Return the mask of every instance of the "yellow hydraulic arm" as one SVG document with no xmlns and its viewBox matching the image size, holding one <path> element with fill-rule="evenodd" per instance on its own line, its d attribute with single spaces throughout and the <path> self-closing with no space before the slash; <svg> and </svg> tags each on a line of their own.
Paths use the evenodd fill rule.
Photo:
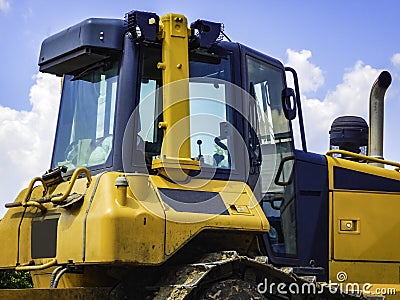
<svg viewBox="0 0 400 300">
<path fill-rule="evenodd" d="M 189 92 L 189 68 L 188 45 L 190 30 L 187 25 L 187 20 L 185 16 L 178 14 L 167 14 L 161 18 L 160 27 L 160 38 L 162 41 L 162 62 L 158 62 L 158 68 L 162 70 L 163 88 L 163 117 L 164 121 L 159 123 L 159 127 L 164 129 L 164 138 L 161 151 L 161 157 L 153 161 L 152 167 L 159 170 L 169 177 L 178 180 L 184 180 L 188 171 L 200 169 L 199 162 L 195 160 L 191 159 L 190 138 L 190 115 Z"/>
</svg>

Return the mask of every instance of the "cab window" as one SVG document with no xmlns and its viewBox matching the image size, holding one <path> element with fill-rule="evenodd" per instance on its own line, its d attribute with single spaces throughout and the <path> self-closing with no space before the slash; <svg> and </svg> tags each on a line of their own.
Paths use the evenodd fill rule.
<svg viewBox="0 0 400 300">
<path fill-rule="evenodd" d="M 271 226 L 268 236 L 269 242 L 275 255 L 282 256 L 294 256 L 297 252 L 296 221 L 295 193 L 294 188 L 293 175 L 294 158 L 293 160 L 294 147 L 290 123 L 285 117 L 282 106 L 282 92 L 285 86 L 284 77 L 284 71 L 272 65 L 247 55 L 248 88 L 257 103 L 257 128 L 262 157 L 262 161 L 260 173 L 261 187 L 263 197 L 262 205 Z"/>
</svg>

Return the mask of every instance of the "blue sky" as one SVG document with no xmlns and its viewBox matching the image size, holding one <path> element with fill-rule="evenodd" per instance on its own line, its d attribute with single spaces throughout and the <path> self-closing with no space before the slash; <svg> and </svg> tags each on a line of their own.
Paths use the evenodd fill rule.
<svg viewBox="0 0 400 300">
<path fill-rule="evenodd" d="M 185 14 L 191 21 L 200 18 L 224 22 L 227 34 L 234 39 L 284 61 L 287 48 L 296 50 L 309 49 L 313 52 L 312 62 L 324 69 L 325 82 L 316 95 L 320 96 L 340 82 L 345 68 L 351 67 L 357 59 L 378 68 L 390 68 L 390 57 L 399 50 L 396 41 L 398 34 L 398 11 L 400 4 L 396 1 L 382 1 L 380 7 L 376 2 L 356 0 L 348 1 L 341 0 L 335 1 L 215 1 L 206 0 L 198 2 L 188 1 L 115 1 L 110 5 L 110 1 L 81 1 L 71 0 L 62 5 L 55 1 L 31 0 L 0 0 L 9 3 L 9 8 L 0 13 L 0 24 L 1 50 L 3 61 L 3 71 L 0 78 L 0 104 L 19 109 L 29 109 L 29 90 L 34 82 L 32 76 L 37 73 L 37 60 L 41 41 L 48 36 L 88 17 L 105 17 L 122 18 L 127 11 L 134 9 L 153 11 L 161 15 L 168 12 L 179 12 Z"/>
<path fill-rule="evenodd" d="M 255 1 L 173 1 L 167 0 L 139 1 L 84 1 L 70 0 L 66 2 L 37 0 L 0 0 L 0 27 L 2 70 L 0 74 L 0 161 L 2 168 L 0 179 L 0 189 L 1 199 L 12 197 L 28 179 L 43 173 L 49 166 L 58 101 L 59 83 L 56 79 L 38 75 L 37 61 L 41 43 L 46 37 L 90 17 L 123 18 L 126 12 L 136 9 L 155 12 L 161 15 L 170 12 L 183 13 L 191 21 L 201 18 L 224 23 L 225 31 L 230 38 L 272 56 L 297 69 L 299 73 L 309 148 L 316 152 L 325 152 L 328 148 L 328 129 L 334 118 L 341 114 L 354 114 L 367 117 L 369 89 L 380 70 L 389 70 L 393 77 L 393 83 L 388 92 L 385 111 L 385 158 L 399 161 L 397 120 L 400 109 L 400 86 L 399 81 L 400 67 L 399 18 L 400 2 L 395 0 L 375 2 L 362 0 L 306 1 L 259 0 Z"/>
</svg>

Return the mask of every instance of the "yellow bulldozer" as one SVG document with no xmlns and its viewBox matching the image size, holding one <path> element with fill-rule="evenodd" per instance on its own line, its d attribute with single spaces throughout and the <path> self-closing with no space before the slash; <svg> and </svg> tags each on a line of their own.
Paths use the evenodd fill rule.
<svg viewBox="0 0 400 300">
<path fill-rule="evenodd" d="M 383 97 L 392 80 L 389 72 L 383 71 L 372 88 L 370 129 L 363 119 L 353 116 L 339 117 L 333 122 L 330 133 L 330 150 L 325 156 L 307 151 L 297 73 L 277 60 L 229 39 L 224 33 L 222 24 L 199 19 L 189 25 L 185 16 L 171 13 L 160 17 L 156 13 L 131 11 L 122 19 L 91 18 L 47 38 L 42 44 L 39 60 L 40 71 L 63 77 L 62 94 L 50 170 L 32 180 L 13 202 L 6 203 L 7 212 L 0 223 L 0 270 L 30 271 L 34 289 L 0 290 L 0 299 L 341 299 L 396 299 L 395 293 L 400 291 L 400 237 L 397 233 L 400 228 L 397 213 L 400 209 L 400 164 L 382 159 Z M 301 145 L 295 150 L 294 134 L 300 135 Z"/>
</svg>

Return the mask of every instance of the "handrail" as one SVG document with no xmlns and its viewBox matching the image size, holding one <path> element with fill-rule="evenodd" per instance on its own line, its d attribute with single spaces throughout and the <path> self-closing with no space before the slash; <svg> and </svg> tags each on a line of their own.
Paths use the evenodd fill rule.
<svg viewBox="0 0 400 300">
<path fill-rule="evenodd" d="M 28 187 L 28 191 L 25 197 L 22 202 L 22 206 L 30 206 L 26 203 L 29 202 L 34 186 L 35 183 L 39 181 L 42 183 L 44 190 L 43 196 L 44 195 L 45 195 L 47 191 L 47 188 L 44 180 L 40 177 L 36 177 L 32 179 Z"/>
<path fill-rule="evenodd" d="M 332 154 L 342 154 L 342 155 L 356 158 L 362 160 L 373 162 L 384 164 L 396 167 L 395 169 L 396 171 L 400 171 L 400 163 L 389 161 L 382 159 L 364 155 L 355 153 L 349 151 L 341 150 L 331 150 L 327 152 L 326 155 L 332 156 Z"/>
<path fill-rule="evenodd" d="M 46 263 L 39 265 L 24 265 L 18 266 L 14 269 L 17 271 L 32 271 L 43 270 L 53 266 L 57 263 L 57 260 L 54 258 L 52 259 Z"/>
<path fill-rule="evenodd" d="M 32 206 L 34 206 L 43 210 L 45 210 L 46 209 L 43 204 L 46 203 L 51 202 L 51 196 L 47 196 L 49 197 L 44 197 L 40 199 L 36 200 L 31 200 L 27 201 L 24 205 L 25 207 Z M 23 204 L 20 202 L 13 202 L 9 203 L 6 203 L 5 206 L 7 208 L 13 208 L 23 206 Z"/>
<path fill-rule="evenodd" d="M 28 201 L 23 205 L 24 207 L 33 206 L 40 209 L 41 211 L 46 212 L 47 210 L 47 208 L 41 203 L 37 201 L 31 200 L 29 201 Z"/>
<path fill-rule="evenodd" d="M 88 188 L 92 179 L 90 172 L 87 168 L 83 167 L 79 167 L 81 168 L 76 169 L 73 174 L 69 183 L 68 190 L 63 194 L 58 194 L 44 197 L 38 200 L 29 200 L 35 183 L 38 181 L 43 182 L 44 196 L 47 192 L 47 188 L 43 179 L 39 177 L 33 178 L 28 188 L 28 192 L 22 202 L 5 203 L 5 207 L 8 208 L 18 207 L 20 206 L 27 207 L 32 206 L 36 207 L 45 212 L 48 209 L 42 204 L 50 202 L 55 203 L 59 203 L 65 201 L 70 194 L 74 185 L 76 180 L 81 173 L 85 173 L 87 180 L 87 186 Z"/>
<path fill-rule="evenodd" d="M 70 194 L 74 185 L 76 180 L 81 173 L 84 173 L 86 176 L 88 182 L 87 183 L 87 187 L 89 187 L 91 180 L 92 180 L 90 172 L 87 168 L 83 167 L 80 167 L 75 170 L 69 182 L 69 186 L 67 191 L 62 195 L 52 198 L 51 201 L 52 203 L 56 203 L 63 202 Z"/>
</svg>

